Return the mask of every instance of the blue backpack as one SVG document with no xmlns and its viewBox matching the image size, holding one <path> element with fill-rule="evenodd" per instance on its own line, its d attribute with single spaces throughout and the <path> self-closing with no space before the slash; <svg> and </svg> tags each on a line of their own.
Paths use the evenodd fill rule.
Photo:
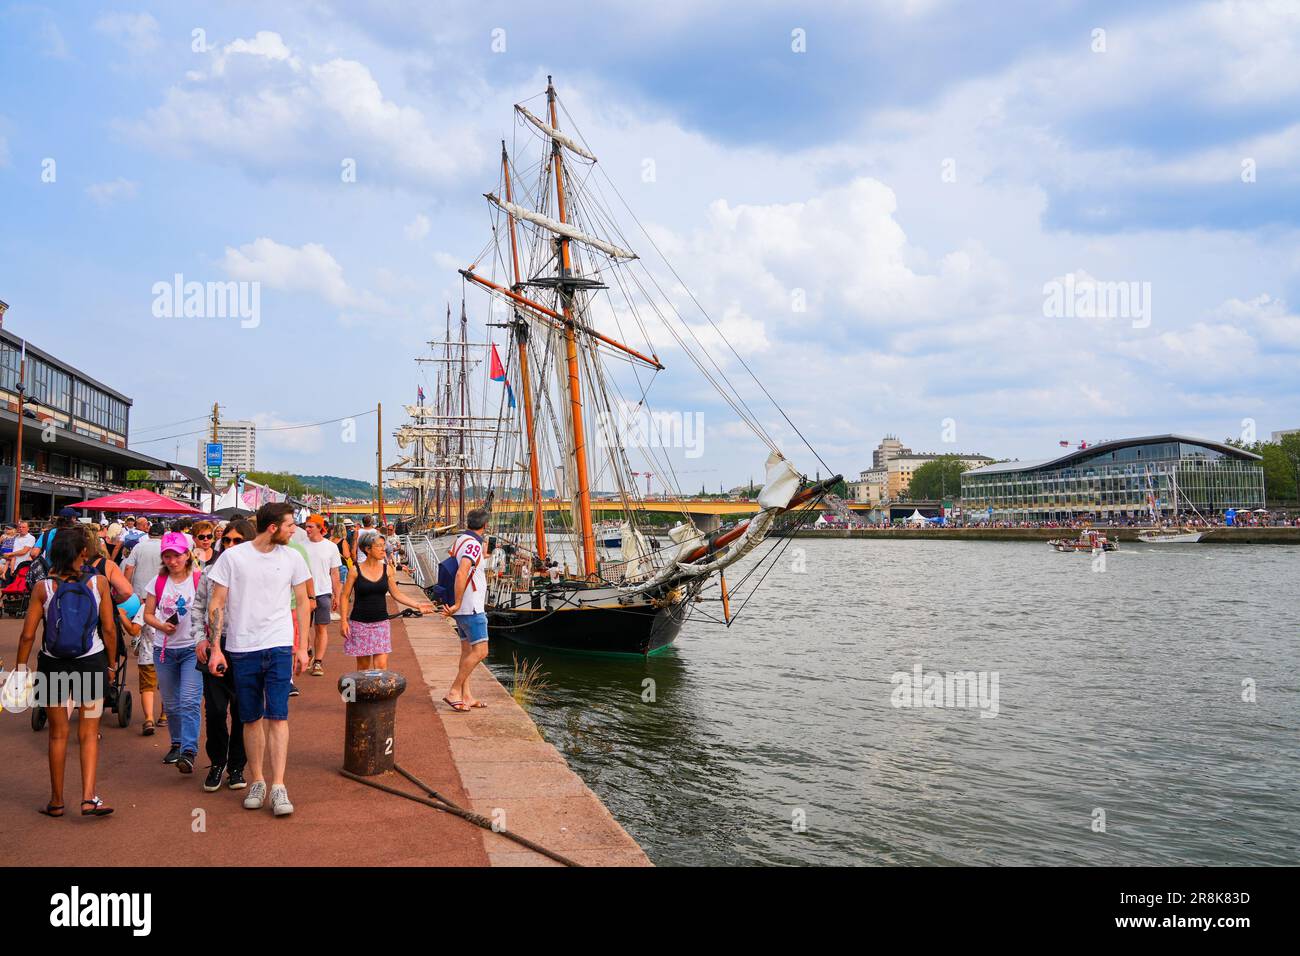
<svg viewBox="0 0 1300 956">
<path fill-rule="evenodd" d="M 433 589 L 435 598 L 444 605 L 452 605 L 455 601 L 455 581 L 459 570 L 460 560 L 453 554 L 438 564 L 437 581 Z M 483 539 L 478 535 L 470 531 L 464 532 L 482 545 Z M 471 572 L 471 586 L 473 571 L 472 567 Z M 479 561 L 483 557 L 481 551 Z M 479 563 L 475 560 L 474 567 Z M 453 552 L 457 549 L 453 546 Z"/>
<path fill-rule="evenodd" d="M 90 583 L 95 575 L 88 574 L 76 581 L 51 582 L 55 591 L 45 607 L 43 649 L 48 656 L 64 659 L 77 658 L 88 653 L 91 648 L 99 617 L 98 607 Z"/>
</svg>

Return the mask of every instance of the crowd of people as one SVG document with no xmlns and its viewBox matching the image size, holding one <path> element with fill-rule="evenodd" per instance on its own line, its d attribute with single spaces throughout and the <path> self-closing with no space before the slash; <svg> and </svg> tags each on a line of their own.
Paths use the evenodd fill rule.
<svg viewBox="0 0 1300 956">
<path fill-rule="evenodd" d="M 165 728 L 171 744 L 161 762 L 185 774 L 195 773 L 202 724 L 208 768 L 202 789 L 244 791 L 243 806 L 253 811 L 268 805 L 277 817 L 294 812 L 287 788 L 290 699 L 298 695 L 296 676 L 325 676 L 329 623 L 340 621 L 344 655 L 355 659 L 358 669 L 385 668 L 392 647 L 387 599 L 426 614 L 436 605 L 409 597 L 397 587 L 402 557 L 391 527 L 379 528 L 371 517 L 331 525 L 319 514 L 298 525 L 291 504 L 264 504 L 254 516 L 220 521 L 182 517 L 169 522 L 144 515 L 103 523 L 82 521 L 74 509 L 63 509 L 38 536 L 26 520 L 6 529 L 0 551 L 0 571 L 5 585 L 24 584 L 28 601 L 14 671 L 28 673 L 37 702 L 48 716 L 51 796 L 42 814 L 63 817 L 65 768 L 73 709 L 78 711 L 83 816 L 107 816 L 115 811 L 96 789 L 100 724 L 106 696 L 134 657 L 145 737 Z M 472 708 L 466 677 L 452 688 Z M 482 619 L 482 651 L 486 653 L 486 618 Z M 460 601 L 443 613 L 461 613 Z"/>
</svg>

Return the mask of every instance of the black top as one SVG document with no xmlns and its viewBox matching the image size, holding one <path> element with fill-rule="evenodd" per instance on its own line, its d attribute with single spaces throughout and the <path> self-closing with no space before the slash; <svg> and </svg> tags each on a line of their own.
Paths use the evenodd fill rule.
<svg viewBox="0 0 1300 956">
<path fill-rule="evenodd" d="M 388 616 L 386 601 L 388 590 L 387 566 L 386 562 L 382 565 L 384 573 L 378 581 L 372 581 L 358 571 L 353 592 L 353 600 L 349 615 L 350 619 L 364 623 L 373 623 L 386 620 Z"/>
</svg>

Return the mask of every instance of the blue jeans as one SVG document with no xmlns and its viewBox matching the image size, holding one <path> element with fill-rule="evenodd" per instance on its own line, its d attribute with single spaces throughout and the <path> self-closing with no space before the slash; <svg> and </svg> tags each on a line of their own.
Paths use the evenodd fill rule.
<svg viewBox="0 0 1300 956">
<path fill-rule="evenodd" d="M 168 728 L 172 744 L 179 744 L 183 752 L 197 754 L 203 691 L 202 675 L 196 668 L 196 651 L 194 647 L 168 647 L 163 656 L 155 655 L 155 669 L 168 718 Z"/>
</svg>

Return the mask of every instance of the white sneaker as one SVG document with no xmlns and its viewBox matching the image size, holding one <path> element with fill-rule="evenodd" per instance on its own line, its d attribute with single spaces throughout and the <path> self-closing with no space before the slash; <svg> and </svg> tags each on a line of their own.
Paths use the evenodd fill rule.
<svg viewBox="0 0 1300 956">
<path fill-rule="evenodd" d="M 293 814 L 294 808 L 288 797 L 286 787 L 282 785 L 277 785 L 271 789 L 271 803 L 274 815 L 279 816 Z"/>
<path fill-rule="evenodd" d="M 263 807 L 266 794 L 266 783 L 263 781 L 256 781 L 250 785 L 248 794 L 243 801 L 244 808 L 254 810 L 259 809 Z"/>
</svg>

